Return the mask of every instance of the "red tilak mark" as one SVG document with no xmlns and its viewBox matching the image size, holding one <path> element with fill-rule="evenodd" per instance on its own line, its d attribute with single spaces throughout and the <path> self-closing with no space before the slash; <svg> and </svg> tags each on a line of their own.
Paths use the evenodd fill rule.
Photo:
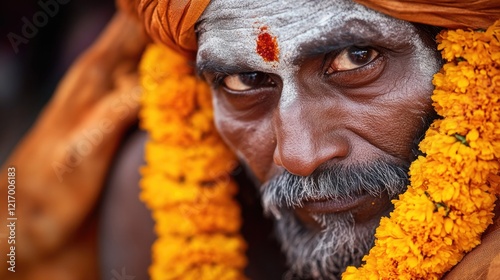
<svg viewBox="0 0 500 280">
<path fill-rule="evenodd" d="M 256 52 L 267 62 L 271 62 L 278 61 L 278 57 L 279 51 L 278 47 L 277 38 L 273 36 L 267 32 L 267 27 L 260 27 L 260 34 L 258 34 Z"/>
</svg>

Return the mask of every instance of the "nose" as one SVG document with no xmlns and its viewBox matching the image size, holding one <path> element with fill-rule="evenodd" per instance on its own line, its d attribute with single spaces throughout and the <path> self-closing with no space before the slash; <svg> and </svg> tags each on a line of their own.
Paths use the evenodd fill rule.
<svg viewBox="0 0 500 280">
<path fill-rule="evenodd" d="M 317 101 L 311 100 L 301 102 L 294 102 L 286 106 L 281 106 L 275 113 L 273 117 L 273 124 L 276 135 L 277 142 L 273 157 L 275 164 L 284 168 L 290 173 L 301 176 L 308 176 L 320 166 L 329 161 L 342 158 L 347 156 L 349 152 L 349 144 L 347 139 L 342 133 L 341 123 L 332 116 L 332 108 L 322 108 L 324 105 Z"/>
</svg>

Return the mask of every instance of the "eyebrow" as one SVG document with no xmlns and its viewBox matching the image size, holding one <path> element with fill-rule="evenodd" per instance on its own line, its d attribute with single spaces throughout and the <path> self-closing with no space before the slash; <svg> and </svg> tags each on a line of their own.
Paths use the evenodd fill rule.
<svg viewBox="0 0 500 280">
<path fill-rule="evenodd" d="M 198 76 L 203 76 L 201 75 L 205 72 L 217 72 L 224 73 L 235 70 L 239 66 L 231 65 L 227 65 L 215 60 L 212 59 L 208 60 L 206 59 L 201 62 L 197 61 L 196 66 L 196 71 Z"/>
<path fill-rule="evenodd" d="M 342 39 L 331 38 L 328 40 L 313 40 L 300 44 L 298 48 L 302 49 L 297 58 L 310 57 L 320 55 L 353 45 L 361 44 L 368 44 L 374 41 L 371 38 L 363 37 L 356 34 L 348 33 L 341 34 Z"/>
<path fill-rule="evenodd" d="M 298 47 L 299 51 L 297 56 L 293 61 L 294 64 L 298 64 L 308 58 L 319 56 L 351 46 L 356 45 L 360 46 L 379 45 L 388 49 L 393 48 L 400 48 L 408 45 L 408 42 L 402 38 L 404 36 L 388 36 L 376 28 L 373 28 L 373 22 L 357 19 L 346 21 L 340 28 L 334 28 L 321 35 L 321 37 L 328 38 L 326 40 L 316 39 L 302 43 Z M 343 30 L 350 25 L 355 25 L 354 27 L 357 31 Z M 394 26 L 395 29 L 400 28 L 399 26 Z"/>
<path fill-rule="evenodd" d="M 201 77 L 204 73 L 208 72 L 212 73 L 216 73 L 233 74 L 247 72 L 255 72 L 255 69 L 249 68 L 251 67 L 246 66 L 242 63 L 228 64 L 217 58 L 218 59 L 206 59 L 200 62 L 196 62 L 196 71 L 197 75 Z"/>
</svg>

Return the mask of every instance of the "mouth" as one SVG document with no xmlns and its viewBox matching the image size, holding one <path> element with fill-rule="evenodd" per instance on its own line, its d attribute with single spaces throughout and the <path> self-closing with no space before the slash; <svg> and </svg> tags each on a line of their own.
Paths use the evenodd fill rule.
<svg viewBox="0 0 500 280">
<path fill-rule="evenodd" d="M 299 219 L 310 225 L 314 215 L 321 214 L 333 215 L 343 213 L 351 213 L 357 223 L 374 222 L 378 222 L 381 216 L 389 214 L 388 213 L 392 210 L 393 206 L 389 197 L 386 192 L 379 196 L 372 196 L 365 192 L 347 197 L 331 198 L 313 198 L 304 200 L 302 206 L 294 209 L 294 211 Z"/>
<path fill-rule="evenodd" d="M 363 194 L 353 195 L 348 197 L 328 199 L 329 198 L 308 199 L 304 200 L 302 209 L 303 209 L 309 212 L 318 213 L 338 213 L 350 211 L 360 207 L 364 205 L 371 205 L 375 204 L 374 198 L 366 193 L 361 193 Z"/>
</svg>

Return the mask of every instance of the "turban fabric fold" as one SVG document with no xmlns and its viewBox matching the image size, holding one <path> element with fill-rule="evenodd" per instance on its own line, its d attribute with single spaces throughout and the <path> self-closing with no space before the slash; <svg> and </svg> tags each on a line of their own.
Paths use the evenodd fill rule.
<svg viewBox="0 0 500 280">
<path fill-rule="evenodd" d="M 194 27 L 198 19 L 209 4 L 210 0 L 117 0 L 119 7 L 137 16 L 144 26 L 150 37 L 155 41 L 166 45 L 169 47 L 190 58 L 194 58 L 197 48 L 197 42 Z"/>
<path fill-rule="evenodd" d="M 368 7 L 396 18 L 408 21 L 447 28 L 486 28 L 500 17 L 500 0 L 471 0 L 467 1 L 445 0 L 409 0 L 405 1 L 391 0 L 354 0 Z M 164 44 L 171 48 L 192 59 L 196 55 L 197 44 L 196 35 L 194 29 L 196 23 L 211 0 L 117 0 L 120 7 L 125 10 L 136 15 L 143 24 L 150 37 L 157 42 Z"/>
<path fill-rule="evenodd" d="M 380 12 L 402 20 L 453 29 L 462 28 L 485 28 L 489 26 L 500 17 L 500 0 L 468 0 L 464 1 L 450 0 L 408 0 L 404 1 L 392 0 L 354 0 L 357 2 Z"/>
</svg>

